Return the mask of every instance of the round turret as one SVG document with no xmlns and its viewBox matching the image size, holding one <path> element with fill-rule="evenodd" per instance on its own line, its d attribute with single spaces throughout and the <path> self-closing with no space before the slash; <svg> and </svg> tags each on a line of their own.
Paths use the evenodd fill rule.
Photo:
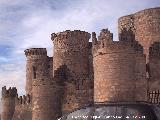
<svg viewBox="0 0 160 120">
<path fill-rule="evenodd" d="M 31 49 L 27 49 L 24 51 L 27 58 L 26 69 L 26 92 L 27 94 L 31 94 L 32 88 L 32 82 L 34 79 L 41 78 L 46 74 L 48 74 L 45 72 L 49 72 L 47 70 L 48 65 L 46 64 L 48 63 L 47 60 L 47 53 L 46 48 L 29 48 Z"/>
<path fill-rule="evenodd" d="M 53 83 L 53 78 L 50 74 L 50 69 L 51 71 L 50 65 L 52 65 L 53 64 L 49 61 L 52 60 L 52 59 L 47 56 L 47 52 L 45 48 L 33 48 L 25 50 L 25 52 L 27 59 L 27 79 L 26 90 L 28 94 L 31 93 L 32 101 L 32 120 L 42 120 L 46 119 L 49 120 L 56 119 L 56 106 L 54 101 L 56 101 L 55 96 L 54 98 L 55 94 L 56 88 Z"/>
<path fill-rule="evenodd" d="M 135 42 L 113 41 L 112 37 L 108 37 L 113 35 L 108 31 L 109 32 L 105 32 L 102 30 L 99 37 L 98 36 L 97 44 L 93 43 L 93 56 L 94 78 L 94 100 L 95 102 L 116 101 L 137 101 L 146 100 L 146 91 L 147 89 L 145 77 L 146 72 L 145 67 L 145 55 L 142 54 L 143 50 L 137 48 L 136 46 L 140 46 Z M 93 39 L 95 39 L 95 33 Z M 139 72 L 141 68 L 142 72 Z M 104 39 L 99 39 L 102 38 Z"/>
<path fill-rule="evenodd" d="M 13 115 L 15 110 L 15 98 L 17 94 L 17 89 L 15 87 L 11 88 L 11 87 L 8 89 L 7 90 L 5 86 L 3 87 L 2 88 L 2 112 L 1 119 L 4 120 L 12 120 Z"/>
<path fill-rule="evenodd" d="M 65 81 L 56 81 L 60 84 L 64 84 L 62 83 L 65 82 L 65 87 L 67 90 L 64 91 L 64 95 L 62 108 L 62 112 L 65 113 L 67 110 L 67 112 L 84 105 L 84 104 L 88 102 L 88 100 L 82 103 L 82 99 L 84 98 L 76 98 L 76 95 L 79 90 L 81 87 L 79 86 L 84 86 L 82 81 L 87 81 L 90 76 L 91 71 L 89 67 L 90 67 L 89 58 L 90 57 L 89 53 L 90 47 L 89 43 L 90 35 L 88 32 L 77 30 L 72 31 L 68 30 L 65 30 L 67 31 L 56 33 L 52 33 L 51 38 L 54 44 L 53 59 L 54 57 L 53 64 L 54 77 L 57 76 L 57 72 L 58 70 L 58 74 L 60 70 L 60 75 L 64 77 Z M 84 89 L 88 89 L 87 87 Z M 68 87 L 70 90 L 67 89 Z M 85 94 L 84 97 L 86 97 Z M 71 88 L 69 87 L 72 86 Z"/>
<path fill-rule="evenodd" d="M 134 14 L 126 16 L 119 18 L 118 25 L 119 23 L 119 33 L 121 33 L 121 32 L 124 28 L 128 29 L 132 29 L 135 35 L 135 39 L 144 47 L 144 52 L 147 56 L 147 61 L 148 63 L 148 58 L 149 50 L 150 46 L 155 42 L 160 42 L 160 33 L 159 35 L 160 27 L 160 7 L 156 7 L 158 8 L 152 8 L 140 11 Z"/>
<path fill-rule="evenodd" d="M 58 69 L 60 66 L 64 65 L 68 66 L 67 67 L 70 71 L 72 75 L 76 74 L 78 78 L 79 77 L 88 76 L 89 70 L 88 64 L 89 52 L 89 44 L 90 34 L 86 32 L 77 30 L 71 31 L 68 30 L 66 31 L 55 34 L 55 33 L 52 34 L 52 38 L 54 45 L 54 52 L 53 50 L 54 56 L 53 54 L 54 58 L 53 65 L 54 70 Z"/>
</svg>

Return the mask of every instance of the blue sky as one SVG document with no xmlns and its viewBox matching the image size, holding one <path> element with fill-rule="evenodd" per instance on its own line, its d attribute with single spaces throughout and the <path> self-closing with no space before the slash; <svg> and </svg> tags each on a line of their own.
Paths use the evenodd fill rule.
<svg viewBox="0 0 160 120">
<path fill-rule="evenodd" d="M 0 87 L 5 86 L 16 86 L 20 94 L 24 94 L 25 82 L 25 56 L 23 51 L 28 48 L 33 47 L 46 47 L 50 56 L 52 55 L 52 42 L 50 39 L 50 34 L 53 32 L 57 32 L 66 30 L 70 29 L 71 30 L 77 29 L 84 30 L 90 32 L 94 31 L 98 33 L 102 28 L 109 28 L 116 36 L 117 30 L 117 21 L 119 17 L 139 11 L 147 8 L 156 7 L 160 6 L 160 0 L 0 0 L 0 80 L 1 82 Z M 118 37 L 114 37 L 115 41 Z"/>
</svg>

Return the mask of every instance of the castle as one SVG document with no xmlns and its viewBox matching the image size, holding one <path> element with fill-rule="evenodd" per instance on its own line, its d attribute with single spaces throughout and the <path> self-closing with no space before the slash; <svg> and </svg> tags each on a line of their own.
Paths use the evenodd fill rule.
<svg viewBox="0 0 160 120">
<path fill-rule="evenodd" d="M 160 91 L 160 76 L 159 72 L 160 66 L 160 7 L 143 10 L 130 15 L 119 18 L 118 23 L 119 41 L 113 41 L 113 34 L 107 29 L 102 29 L 99 36 L 97 37 L 95 31 L 92 34 L 92 42 L 89 42 L 91 34 L 87 32 L 78 30 L 71 31 L 67 30 L 63 32 L 55 33 L 51 33 L 51 39 L 53 42 L 53 57 L 48 57 L 47 52 L 45 48 L 34 48 L 26 49 L 25 53 L 27 61 L 26 70 L 26 95 L 22 96 L 18 96 L 16 87 L 7 89 L 3 86 L 2 91 L 2 120 L 55 120 L 64 114 L 73 110 L 95 102 L 103 102 L 112 101 L 116 102 L 121 101 L 144 101 L 151 102 L 148 93 L 152 91 Z"/>
</svg>

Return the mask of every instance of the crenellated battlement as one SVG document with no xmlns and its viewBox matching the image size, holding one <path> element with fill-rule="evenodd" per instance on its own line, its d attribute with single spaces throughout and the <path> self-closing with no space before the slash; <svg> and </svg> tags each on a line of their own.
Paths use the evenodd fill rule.
<svg viewBox="0 0 160 120">
<path fill-rule="evenodd" d="M 2 86 L 2 98 L 12 97 L 16 97 L 17 93 L 17 91 L 16 87 L 12 87 L 12 89 L 10 86 L 8 90 L 5 85 L 3 88 Z"/>
<path fill-rule="evenodd" d="M 102 29 L 99 36 L 98 35 L 98 40 L 101 41 L 109 41 L 107 42 L 112 41 L 113 41 L 113 33 L 112 33 L 107 29 Z"/>
<path fill-rule="evenodd" d="M 108 45 L 104 47 L 98 46 L 94 46 L 93 49 L 93 56 L 101 55 L 104 54 L 119 53 L 124 53 L 122 52 L 131 53 L 135 53 L 134 49 L 131 47 L 126 43 L 118 41 L 113 41 L 112 43 L 108 44 L 106 44 Z"/>
<path fill-rule="evenodd" d="M 25 52 L 26 57 L 29 56 L 33 55 L 37 55 L 44 56 L 42 55 L 47 56 L 47 52 L 46 48 L 29 48 L 31 49 L 27 49 L 23 52 Z"/>
<path fill-rule="evenodd" d="M 98 39 L 97 41 L 96 33 L 94 32 L 92 32 L 92 43 L 93 45 L 97 45 L 97 44 L 103 47 L 107 45 L 106 44 L 113 42 L 113 33 L 112 33 L 107 29 L 102 29 L 99 36 L 98 35 Z"/>
<path fill-rule="evenodd" d="M 107 29 L 102 29 L 98 38 L 98 39 L 97 41 L 96 34 L 94 31 L 92 34 L 92 39 L 93 51 L 93 55 L 95 56 L 99 54 L 112 53 L 119 53 L 123 51 L 123 52 L 132 53 L 138 52 L 139 53 L 143 53 L 143 48 L 136 40 L 135 42 L 134 33 L 129 29 L 130 30 L 124 29 L 122 32 L 120 36 L 121 36 L 119 41 L 113 41 L 113 34 Z"/>
<path fill-rule="evenodd" d="M 160 42 L 154 42 L 149 49 L 149 57 L 155 57 L 159 58 L 160 56 Z"/>
<path fill-rule="evenodd" d="M 28 93 L 27 95 L 19 96 L 19 98 L 17 94 L 16 99 L 15 101 L 16 105 L 21 105 L 30 104 L 31 102 L 31 97 Z"/>
<path fill-rule="evenodd" d="M 84 37 L 89 39 L 90 37 L 90 33 L 83 31 L 78 30 L 70 31 L 72 30 L 67 30 L 62 32 L 56 33 L 52 33 L 51 36 L 51 40 L 54 41 L 58 39 L 66 39 L 76 37 Z"/>
<path fill-rule="evenodd" d="M 76 51 L 82 51 L 79 49 L 87 48 L 88 46 L 89 41 L 90 37 L 90 33 L 84 31 L 76 30 L 73 31 L 67 30 L 66 31 L 57 33 L 53 33 L 51 34 L 51 38 L 54 44 L 54 51 L 56 51 L 60 49 L 66 50 L 67 52 Z"/>
</svg>

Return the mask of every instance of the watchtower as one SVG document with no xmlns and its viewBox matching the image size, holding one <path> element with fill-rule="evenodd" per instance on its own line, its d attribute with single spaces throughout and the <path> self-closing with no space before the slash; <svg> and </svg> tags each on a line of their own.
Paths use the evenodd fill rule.
<svg viewBox="0 0 160 120">
<path fill-rule="evenodd" d="M 119 18 L 118 23 L 119 33 L 121 33 L 121 30 L 125 29 L 123 28 L 130 29 L 134 32 L 135 36 L 135 39 L 143 46 L 144 50 L 144 52 L 147 56 L 146 55 L 147 59 L 146 63 L 147 62 L 148 64 L 149 53 L 149 49 L 154 42 L 160 42 L 160 33 L 159 35 L 160 27 L 160 7 L 156 7 L 158 8 L 152 8 L 143 10 L 127 16 L 122 16 L 124 17 Z"/>
<path fill-rule="evenodd" d="M 53 85 L 53 80 L 54 79 L 50 78 L 49 69 L 51 69 L 47 66 L 51 63 L 48 62 L 48 58 L 46 49 L 44 48 L 33 48 L 25 50 L 25 53 L 27 57 L 27 76 L 28 80 L 27 84 L 27 88 L 30 88 L 30 84 L 31 85 L 31 89 L 26 89 L 32 92 L 32 120 L 45 120 L 45 119 L 49 120 L 53 120 L 55 117 L 55 99 L 54 97 L 55 93 L 55 89 Z"/>
<path fill-rule="evenodd" d="M 1 119 L 4 120 L 12 120 L 13 115 L 15 110 L 15 98 L 17 94 L 17 89 L 14 87 L 11 88 L 11 87 L 8 89 L 7 90 L 5 85 L 3 88 L 2 86 L 2 112 Z"/>
<path fill-rule="evenodd" d="M 99 36 L 97 41 L 96 34 L 92 32 L 93 52 L 93 56 L 94 78 L 94 100 L 95 102 L 116 101 L 137 101 L 146 100 L 147 92 L 146 94 L 147 86 L 147 82 L 145 78 L 146 73 L 145 56 L 143 53 L 143 50 L 136 41 L 134 42 L 127 40 L 129 42 L 124 42 L 123 40 L 119 41 L 113 41 L 112 33 L 107 29 L 102 29 Z M 137 92 L 140 91 L 142 92 Z M 139 97 L 142 96 L 144 97 Z"/>
<path fill-rule="evenodd" d="M 78 92 L 79 89 L 83 87 L 83 88 L 86 86 L 82 84 L 84 83 L 88 80 L 90 72 L 89 63 L 89 49 L 90 51 L 89 43 L 90 35 L 88 32 L 77 30 L 72 31 L 68 30 L 65 30 L 67 31 L 56 33 L 52 33 L 51 38 L 53 42 L 54 46 L 53 55 L 54 60 L 53 61 L 53 71 L 56 71 L 59 69 L 62 69 L 62 75 L 65 76 L 65 81 L 59 81 L 61 82 L 65 82 L 65 88 L 64 98 L 62 106 L 62 109 L 63 113 L 69 111 L 84 105 L 81 104 L 82 98 L 77 98 L 76 96 Z M 55 73 L 53 72 L 54 74 L 55 77 Z M 87 88 L 87 87 L 85 88 L 86 90 Z"/>
</svg>

